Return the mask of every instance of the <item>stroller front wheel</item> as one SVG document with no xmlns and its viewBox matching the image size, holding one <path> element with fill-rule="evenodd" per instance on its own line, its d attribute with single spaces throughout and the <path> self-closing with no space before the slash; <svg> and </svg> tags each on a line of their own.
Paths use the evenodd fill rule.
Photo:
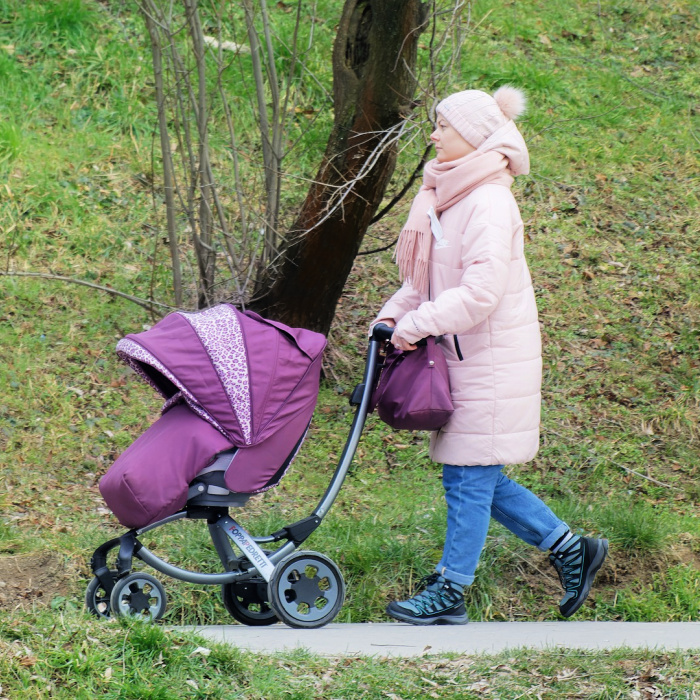
<svg viewBox="0 0 700 700">
<path fill-rule="evenodd" d="M 165 612 L 167 603 L 165 591 L 161 583 L 151 575 L 142 573 L 132 573 L 116 582 L 110 597 L 110 604 L 111 612 L 115 615 L 140 618 L 147 620 L 155 621 L 161 618 Z"/>
<path fill-rule="evenodd" d="M 86 590 L 85 601 L 86 606 L 89 612 L 102 619 L 107 619 L 111 617 L 110 596 L 113 586 L 108 590 L 101 580 L 96 575 L 88 585 Z M 117 580 L 117 570 L 110 570 L 109 574 L 113 581 Z"/>
<path fill-rule="evenodd" d="M 345 593 L 345 584 L 340 570 L 331 559 L 317 552 L 309 551 L 292 553 L 276 566 L 268 585 L 269 605 L 281 621 L 293 628 L 317 628 L 326 625 L 336 617 L 344 601 Z"/>
</svg>

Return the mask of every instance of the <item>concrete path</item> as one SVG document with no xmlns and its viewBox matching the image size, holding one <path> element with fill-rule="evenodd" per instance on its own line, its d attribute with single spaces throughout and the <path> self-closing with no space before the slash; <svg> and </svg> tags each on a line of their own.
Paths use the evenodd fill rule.
<svg viewBox="0 0 700 700">
<path fill-rule="evenodd" d="M 595 622 L 562 621 L 558 622 L 477 622 L 462 626 L 437 626 L 417 627 L 399 623 L 331 624 L 318 629 L 298 630 L 279 624 L 266 627 L 251 627 L 235 625 L 180 628 L 193 631 L 207 640 L 232 644 L 242 649 L 263 653 L 277 653 L 301 648 L 316 654 L 334 656 L 350 656 L 407 657 L 448 653 L 495 653 L 511 648 L 561 648 L 598 650 L 622 647 L 662 650 L 694 650 L 700 654 L 700 622 L 675 623 Z"/>
</svg>

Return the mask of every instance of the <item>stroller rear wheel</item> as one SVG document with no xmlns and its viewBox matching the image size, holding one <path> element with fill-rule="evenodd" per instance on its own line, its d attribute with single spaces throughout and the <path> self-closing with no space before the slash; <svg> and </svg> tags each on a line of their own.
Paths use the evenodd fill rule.
<svg viewBox="0 0 700 700">
<path fill-rule="evenodd" d="M 107 591 L 106 587 L 96 575 L 87 586 L 85 598 L 85 603 L 88 611 L 100 618 L 107 619 L 111 617 L 110 595 L 112 590 Z M 109 573 L 113 581 L 117 580 L 117 570 L 110 570 Z"/>
<path fill-rule="evenodd" d="M 243 624 L 251 626 L 264 626 L 278 623 L 278 618 L 267 602 L 267 585 L 263 577 L 254 577 L 246 581 L 222 584 L 221 589 L 222 598 L 225 608 L 234 619 Z"/>
<path fill-rule="evenodd" d="M 269 605 L 282 622 L 293 628 L 316 628 L 324 626 L 335 618 L 343 604 L 345 595 L 345 584 L 340 570 L 331 559 L 317 552 L 308 551 L 294 553 L 285 558 L 276 566 L 268 585 Z"/>
<path fill-rule="evenodd" d="M 154 621 L 160 619 L 165 612 L 167 600 L 164 588 L 158 580 L 148 574 L 140 573 L 132 573 L 117 581 L 111 594 L 110 599 L 111 612 L 115 615 L 141 618 Z"/>
</svg>

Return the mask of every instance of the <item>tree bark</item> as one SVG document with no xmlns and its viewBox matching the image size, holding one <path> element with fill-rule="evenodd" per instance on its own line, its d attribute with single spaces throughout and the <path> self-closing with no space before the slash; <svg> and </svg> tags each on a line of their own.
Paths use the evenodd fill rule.
<svg viewBox="0 0 700 700">
<path fill-rule="evenodd" d="M 337 304 L 368 226 L 381 201 L 395 166 L 397 149 L 394 136 L 411 110 L 416 83 L 414 79 L 418 40 L 427 18 L 427 7 L 419 0 L 347 0 L 340 21 L 333 54 L 335 121 L 320 168 L 289 234 L 277 265 L 270 266 L 257 284 L 251 308 L 272 319 L 326 333 L 330 328 Z"/>
</svg>

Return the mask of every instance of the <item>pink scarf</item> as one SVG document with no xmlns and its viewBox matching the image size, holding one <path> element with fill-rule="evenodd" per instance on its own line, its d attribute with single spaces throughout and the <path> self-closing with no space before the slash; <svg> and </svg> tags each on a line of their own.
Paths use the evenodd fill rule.
<svg viewBox="0 0 700 700">
<path fill-rule="evenodd" d="M 426 295 L 428 291 L 428 269 L 433 237 L 428 212 L 431 207 L 439 214 L 453 205 L 478 187 L 485 184 L 500 184 L 510 187 L 514 179 L 508 169 L 509 161 L 506 156 L 495 151 L 482 152 L 475 151 L 457 160 L 441 163 L 434 159 L 425 164 L 422 186 L 412 204 L 406 224 L 400 234 L 395 253 L 401 281 L 408 281 L 416 289 Z"/>
</svg>

